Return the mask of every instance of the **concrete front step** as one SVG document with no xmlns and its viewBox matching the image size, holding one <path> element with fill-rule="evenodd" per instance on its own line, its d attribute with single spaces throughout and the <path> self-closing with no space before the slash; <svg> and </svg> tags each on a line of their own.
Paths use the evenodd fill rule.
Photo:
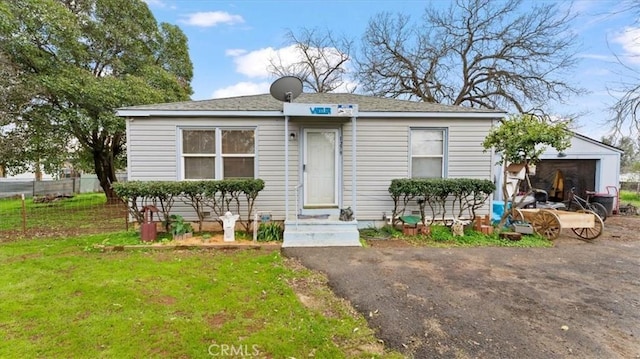
<svg viewBox="0 0 640 359">
<path fill-rule="evenodd" d="M 317 247 L 340 246 L 361 246 L 356 220 L 348 222 L 326 219 L 327 220 L 317 219 L 299 220 L 285 221 L 284 241 L 281 247 Z"/>
</svg>

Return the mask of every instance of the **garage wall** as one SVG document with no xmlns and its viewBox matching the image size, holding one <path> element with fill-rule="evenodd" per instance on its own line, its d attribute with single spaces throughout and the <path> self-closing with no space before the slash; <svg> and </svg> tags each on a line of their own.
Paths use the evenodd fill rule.
<svg viewBox="0 0 640 359">
<path fill-rule="evenodd" d="M 571 147 L 567 149 L 561 155 L 554 149 L 548 149 L 541 157 L 542 160 L 560 160 L 564 161 L 577 160 L 590 160 L 595 161 L 595 165 L 594 184 L 593 188 L 583 189 L 577 188 L 578 191 L 591 190 L 607 193 L 607 186 L 612 186 L 619 187 L 620 177 L 620 158 L 622 151 L 576 133 L 571 140 Z"/>
<path fill-rule="evenodd" d="M 620 187 L 620 157 L 623 151 L 582 135 L 575 133 L 571 139 L 571 146 L 561 153 L 552 148 L 546 150 L 541 156 L 542 163 L 538 177 L 531 177 L 534 188 L 550 189 L 549 181 L 553 181 L 553 174 L 549 180 L 547 172 L 552 171 L 551 163 L 557 163 L 564 167 L 563 174 L 570 177 L 571 181 L 566 183 L 566 190 L 569 190 L 573 184 L 579 193 L 586 190 L 595 191 L 601 193 L 607 193 L 607 186 Z M 495 178 L 498 188 L 501 188 L 503 179 L 503 168 L 499 165 L 493 170 L 496 174 Z M 502 191 L 496 191 L 494 200 L 502 201 Z"/>
</svg>

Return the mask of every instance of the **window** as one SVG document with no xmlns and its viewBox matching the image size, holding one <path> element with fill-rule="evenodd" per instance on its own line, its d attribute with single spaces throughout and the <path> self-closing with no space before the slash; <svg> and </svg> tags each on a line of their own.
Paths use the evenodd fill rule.
<svg viewBox="0 0 640 359">
<path fill-rule="evenodd" d="M 410 140 L 411 147 L 410 151 L 411 167 L 411 178 L 440 178 L 444 177 L 444 153 L 446 133 L 446 129 L 411 129 Z"/>
<path fill-rule="evenodd" d="M 255 178 L 255 129 L 226 129 L 222 128 L 206 129 L 185 129 L 181 129 L 182 151 L 181 155 L 182 161 L 182 179 L 189 179 Z"/>
</svg>

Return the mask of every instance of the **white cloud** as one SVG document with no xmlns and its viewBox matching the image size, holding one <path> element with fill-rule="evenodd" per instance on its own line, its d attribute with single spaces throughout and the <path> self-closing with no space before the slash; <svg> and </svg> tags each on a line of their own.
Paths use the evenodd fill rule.
<svg viewBox="0 0 640 359">
<path fill-rule="evenodd" d="M 275 49 L 271 47 L 262 48 L 254 51 L 249 51 L 242 49 L 229 49 L 224 53 L 231 58 L 232 56 L 236 72 L 256 81 L 247 81 L 238 83 L 234 85 L 217 90 L 213 94 L 214 98 L 268 93 L 271 81 L 274 77 L 269 71 L 270 62 L 272 59 L 276 63 L 280 63 L 285 67 L 299 62 L 303 60 L 302 55 L 295 45 L 291 45 L 286 47 Z M 344 79 L 345 83 L 335 90 L 337 92 L 349 92 L 357 86 L 357 83 Z M 333 48 L 323 49 L 330 54 L 337 51 Z"/>
<path fill-rule="evenodd" d="M 227 56 L 234 57 L 240 56 L 248 52 L 246 51 L 248 50 L 240 49 L 228 49 L 225 51 L 225 55 Z"/>
<path fill-rule="evenodd" d="M 276 63 L 280 64 L 284 67 L 300 62 L 304 61 L 303 55 L 295 45 L 291 45 L 286 47 L 275 49 L 271 47 L 264 48 L 248 52 L 246 50 L 234 49 L 225 51 L 227 55 L 233 57 L 237 72 L 251 78 L 269 78 L 271 75 L 268 70 L 271 59 Z M 314 51 L 323 51 L 331 57 L 339 58 L 338 50 L 334 48 L 325 48 L 321 50 L 315 49 L 308 49 L 309 53 L 313 54 Z M 348 67 L 348 63 L 343 65 Z"/>
<path fill-rule="evenodd" d="M 640 27 L 626 27 L 624 31 L 618 34 L 614 39 L 615 42 L 621 45 L 624 52 L 624 59 L 631 62 L 640 63 Z"/>
<path fill-rule="evenodd" d="M 211 12 L 199 12 L 190 14 L 186 16 L 186 18 L 179 21 L 188 25 L 203 27 L 212 27 L 217 25 L 222 24 L 232 25 L 245 22 L 241 15 L 234 15 L 226 12 L 218 11 Z"/>
<path fill-rule="evenodd" d="M 223 88 L 217 90 L 212 93 L 212 98 L 222 98 L 239 96 L 260 94 L 269 93 L 270 82 L 241 82 L 236 84 Z"/>
<path fill-rule="evenodd" d="M 611 71 L 607 68 L 602 67 L 604 68 L 589 68 L 585 70 L 583 74 L 586 76 L 606 76 L 611 75 Z"/>
<path fill-rule="evenodd" d="M 248 52 L 247 51 L 241 52 L 238 50 L 233 50 L 234 52 L 227 51 L 227 55 L 231 56 L 236 66 L 236 71 L 250 78 L 268 78 L 270 75 L 268 68 L 270 63 L 270 59 L 278 58 L 287 59 L 287 61 L 295 59 L 295 46 L 291 46 L 280 49 L 275 49 L 271 47 L 264 48 Z"/>
<path fill-rule="evenodd" d="M 615 60 L 615 56 L 609 55 L 593 54 L 587 53 L 583 53 L 585 54 L 578 54 L 578 57 L 586 59 L 600 60 L 614 62 Z"/>
</svg>

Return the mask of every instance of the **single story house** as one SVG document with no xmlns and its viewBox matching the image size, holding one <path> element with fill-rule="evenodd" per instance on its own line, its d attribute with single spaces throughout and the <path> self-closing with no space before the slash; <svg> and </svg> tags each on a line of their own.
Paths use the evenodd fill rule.
<svg viewBox="0 0 640 359">
<path fill-rule="evenodd" d="M 285 222 L 285 246 L 344 245 L 359 245 L 357 228 L 383 224 L 394 208 L 388 189 L 392 179 L 413 177 L 494 178 L 494 153 L 483 150 L 481 144 L 493 125 L 505 116 L 505 112 L 349 94 L 327 93 L 303 94 L 292 102 L 280 102 L 268 94 L 196 101 L 135 106 L 119 109 L 117 115 L 126 118 L 128 173 L 129 180 L 170 180 L 215 179 L 246 177 L 264 179 L 265 187 L 256 200 L 257 211 L 270 212 L 273 219 Z M 354 216 L 354 221 L 338 221 L 339 210 L 350 206 Z"/>
</svg>

